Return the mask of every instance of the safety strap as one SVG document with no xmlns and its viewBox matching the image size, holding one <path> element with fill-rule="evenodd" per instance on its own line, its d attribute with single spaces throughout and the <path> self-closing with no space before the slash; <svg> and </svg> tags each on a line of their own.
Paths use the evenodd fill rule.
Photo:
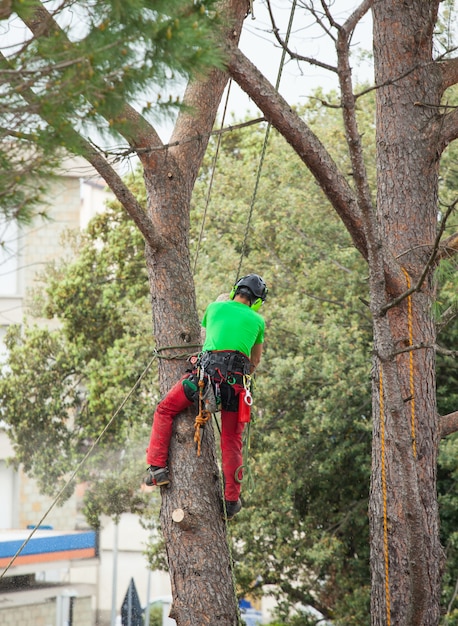
<svg viewBox="0 0 458 626">
<path fill-rule="evenodd" d="M 230 376 L 238 375 L 241 376 L 250 374 L 251 364 L 249 358 L 239 351 L 206 351 L 202 353 L 199 362 L 200 368 L 205 370 L 206 374 L 211 377 L 219 376 L 222 380 L 226 380 Z"/>
</svg>

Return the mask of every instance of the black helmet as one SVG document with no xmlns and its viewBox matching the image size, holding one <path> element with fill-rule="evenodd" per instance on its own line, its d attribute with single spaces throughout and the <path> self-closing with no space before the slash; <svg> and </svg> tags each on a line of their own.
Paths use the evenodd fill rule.
<svg viewBox="0 0 458 626">
<path fill-rule="evenodd" d="M 246 291 L 242 288 L 247 288 L 253 295 L 257 299 L 261 299 L 262 302 L 264 302 L 267 296 L 268 290 L 264 281 L 259 275 L 255 274 L 250 274 L 239 279 L 234 286 L 231 293 L 231 300 L 235 297 L 236 293 Z"/>
</svg>

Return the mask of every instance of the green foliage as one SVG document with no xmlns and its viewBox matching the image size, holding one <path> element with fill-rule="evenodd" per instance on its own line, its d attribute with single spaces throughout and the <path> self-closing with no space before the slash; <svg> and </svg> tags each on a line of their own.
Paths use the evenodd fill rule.
<svg viewBox="0 0 458 626">
<path fill-rule="evenodd" d="M 261 580 L 279 601 L 279 612 L 286 625 L 316 623 L 294 609 L 312 605 L 328 619 L 341 624 L 366 624 L 368 612 L 369 580 L 367 502 L 370 471 L 371 410 L 370 405 L 370 376 L 371 322 L 367 310 L 359 298 L 366 299 L 365 266 L 311 177 L 301 170 L 299 162 L 282 139 L 272 131 L 240 273 L 259 272 L 267 281 L 270 294 L 261 312 L 266 320 L 266 344 L 255 391 L 255 413 L 252 427 L 250 467 L 255 489 L 244 488 L 245 505 L 233 526 L 236 539 L 233 548 L 240 594 L 258 594 L 262 589 L 255 581 Z M 207 214 L 205 234 L 200 245 L 197 266 L 197 284 L 203 285 L 200 303 L 229 289 L 236 276 L 265 129 L 247 130 L 224 138 L 214 184 L 212 209 Z M 317 132 L 330 141 L 340 162 L 347 160 L 337 119 L 325 122 L 319 111 L 305 111 Z M 204 201 L 207 174 L 204 169 L 202 191 L 198 185 L 194 196 L 197 214 Z"/>
<path fill-rule="evenodd" d="M 144 471 L 144 442 L 149 434 L 151 407 L 157 400 L 156 367 L 152 368 L 121 410 L 124 400 L 153 356 L 154 344 L 150 326 L 149 293 L 143 258 L 143 242 L 137 230 L 116 204 L 93 220 L 87 233 L 76 239 L 68 259 L 64 259 L 46 270 L 47 295 L 35 304 L 37 313 L 59 316 L 60 324 L 56 327 L 25 326 L 22 332 L 18 327 L 10 327 L 6 340 L 9 353 L 8 365 L 0 381 L 0 402 L 10 428 L 17 461 L 38 479 L 43 492 L 53 495 L 90 450 L 103 429 L 107 428 L 102 441 L 91 454 L 77 475 L 80 481 L 88 480 L 91 485 L 88 495 L 87 511 L 93 525 L 102 512 L 117 516 L 123 511 L 140 511 L 144 505 L 139 491 Z"/>
<path fill-rule="evenodd" d="M 34 217 L 40 216 L 44 217 L 42 202 L 46 191 L 46 185 L 53 175 L 57 160 L 56 158 L 47 154 L 37 146 L 31 146 L 24 140 L 13 141 L 0 130 L 0 168 L 2 172 L 0 179 L 0 211 L 6 221 L 16 221 L 21 224 L 29 224 Z"/>
<path fill-rule="evenodd" d="M 205 74 L 210 68 L 222 65 L 222 54 L 216 44 L 220 18 L 214 8 L 215 0 L 156 0 L 153 7 L 147 0 L 95 0 L 91 2 L 65 1 L 52 5 L 35 0 L 13 1 L 13 14 L 7 19 L 1 20 L 0 69 L 2 73 L 2 98 L 0 106 L 0 210 L 10 218 L 28 221 L 37 212 L 37 205 L 42 199 L 47 176 L 52 174 L 65 151 L 81 154 L 81 145 L 74 130 L 98 144 L 105 134 L 120 141 L 120 134 L 129 135 L 132 121 L 125 111 L 126 104 L 134 103 L 146 118 L 156 121 L 174 113 L 181 104 L 179 95 L 185 80 L 192 76 Z M 31 26 L 32 34 L 24 25 Z"/>
</svg>

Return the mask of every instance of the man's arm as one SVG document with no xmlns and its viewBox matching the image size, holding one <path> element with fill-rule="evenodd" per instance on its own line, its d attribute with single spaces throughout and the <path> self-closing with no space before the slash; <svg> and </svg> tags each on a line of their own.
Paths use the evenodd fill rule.
<svg viewBox="0 0 458 626">
<path fill-rule="evenodd" d="M 254 371 L 259 364 L 261 360 L 262 352 L 263 348 L 263 344 L 259 343 L 254 345 L 251 351 L 250 357 L 251 365 L 251 373 Z"/>
</svg>

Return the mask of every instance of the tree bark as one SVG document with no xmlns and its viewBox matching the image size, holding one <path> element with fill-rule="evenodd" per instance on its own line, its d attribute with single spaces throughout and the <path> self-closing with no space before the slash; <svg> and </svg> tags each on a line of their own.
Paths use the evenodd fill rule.
<svg viewBox="0 0 458 626">
<path fill-rule="evenodd" d="M 435 329 L 431 314 L 431 304 L 435 294 L 431 267 L 428 271 L 420 292 L 411 294 L 386 313 L 381 312 L 389 301 L 415 284 L 425 268 L 435 239 L 437 219 L 438 159 L 437 146 L 440 122 L 435 105 L 439 105 L 441 93 L 441 73 L 432 60 L 432 33 L 437 15 L 437 3 L 416 0 L 407 4 L 393 1 L 374 1 L 374 44 L 376 83 L 382 85 L 377 91 L 377 216 L 380 244 L 369 255 L 371 303 L 374 320 L 373 414 L 373 460 L 370 505 L 372 592 L 372 621 L 373 625 L 433 626 L 438 624 L 441 570 L 441 553 L 436 486 L 436 466 L 440 433 L 435 396 Z M 393 258 L 404 276 L 404 284 L 386 268 L 393 267 Z M 430 346 L 397 355 L 398 348 L 415 345 Z M 420 106 L 427 101 L 432 107 Z"/>
<path fill-rule="evenodd" d="M 143 165 L 147 196 L 148 211 L 155 234 L 155 241 L 147 244 L 146 256 L 149 276 L 155 338 L 162 355 L 170 357 L 177 351 L 166 346 L 180 346 L 179 353 L 198 351 L 195 346 L 200 343 L 200 327 L 196 306 L 195 291 L 189 253 L 189 218 L 191 195 L 228 77 L 223 71 L 214 70 L 206 79 L 189 84 L 185 97 L 186 104 L 195 108 L 179 115 L 171 141 L 178 144 L 166 150 L 147 150 L 148 136 L 142 139 L 142 150 L 139 155 Z M 232 626 L 238 623 L 238 610 L 231 570 L 231 561 L 222 514 L 222 487 L 216 461 L 214 436 L 211 424 L 204 426 L 201 456 L 197 456 L 194 441 L 195 410 L 191 409 L 176 417 L 169 453 L 170 486 L 162 489 L 161 525 L 167 551 L 173 598 L 171 614 L 179 626 L 201 626 L 214 624 Z M 227 37 L 237 43 L 247 9 L 246 0 L 228 0 L 224 5 Z M 185 370 L 185 362 L 166 358 L 159 361 L 159 378 L 161 391 L 166 392 Z M 172 515 L 178 508 L 186 512 L 186 524 L 177 524 Z M 158 148 L 158 137 L 151 134 L 151 148 Z M 183 141 L 202 132 L 202 141 Z"/>
</svg>

